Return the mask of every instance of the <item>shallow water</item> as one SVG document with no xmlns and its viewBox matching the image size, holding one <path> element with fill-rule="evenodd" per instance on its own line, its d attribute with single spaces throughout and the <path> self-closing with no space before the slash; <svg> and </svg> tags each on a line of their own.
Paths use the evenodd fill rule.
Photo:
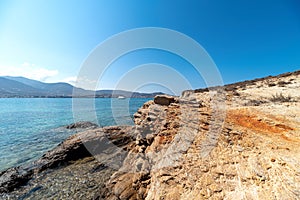
<svg viewBox="0 0 300 200">
<path fill-rule="evenodd" d="M 43 199 L 94 199 L 94 197 L 103 193 L 104 192 L 100 190 L 105 187 L 105 184 L 109 179 L 115 170 L 105 166 L 92 157 L 87 157 L 87 158 L 79 160 L 70 165 L 63 167 L 57 168 L 54 170 L 49 169 L 39 174 L 29 181 L 28 184 L 15 190 L 8 194 L 0 194 L 0 199 L 10 199 L 23 200 L 28 199 L 32 200 L 34 199 L 38 200 Z"/>
<path fill-rule="evenodd" d="M 112 99 L 108 98 L 88 99 L 52 98 L 9 98 L 0 100 L 0 171 L 5 169 L 11 167 L 26 163 L 38 158 L 46 152 L 54 147 L 75 132 L 63 128 L 63 126 L 79 121 L 90 121 L 96 123 L 100 126 L 119 125 L 128 125 L 133 124 L 132 116 L 140 106 L 150 99 Z"/>
</svg>

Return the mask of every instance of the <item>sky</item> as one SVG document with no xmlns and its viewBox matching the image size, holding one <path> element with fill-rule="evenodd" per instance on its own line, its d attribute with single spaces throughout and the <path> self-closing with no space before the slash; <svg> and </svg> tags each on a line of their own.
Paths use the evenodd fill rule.
<svg viewBox="0 0 300 200">
<path fill-rule="evenodd" d="M 206 51 L 217 67 L 224 84 L 292 71 L 300 70 L 300 2 L 296 0 L 254 0 L 250 1 L 236 0 L 221 1 L 213 0 L 178 1 L 140 0 L 117 1 L 87 0 L 39 0 L 0 0 L 0 75 L 21 76 L 47 82 L 68 82 L 74 85 L 86 60 L 97 46 L 113 36 L 127 30 L 148 27 L 158 27 L 174 30 L 191 38 L 200 44 Z M 167 80 L 180 89 L 187 87 L 182 81 L 174 81 L 173 70 L 182 76 L 191 88 L 200 88 L 206 86 L 205 77 L 201 77 L 187 60 L 173 53 L 155 49 L 141 49 L 122 56 L 110 65 L 103 76 L 98 81 L 97 89 L 114 89 L 127 74 L 139 66 L 144 66 L 144 73 L 148 73 L 148 78 L 154 80 L 152 84 L 147 83 L 136 85 L 135 90 L 150 92 L 170 90 L 169 86 L 155 81 L 157 77 Z M 170 73 L 161 73 L 157 64 L 169 67 Z M 133 90 L 127 84 L 123 83 L 118 89 Z M 149 74 L 149 63 L 156 63 L 156 67 Z M 136 74 L 132 78 L 143 81 L 144 77 Z M 142 70 L 136 71 L 143 74 Z M 180 91 L 172 91 L 176 94 Z"/>
</svg>

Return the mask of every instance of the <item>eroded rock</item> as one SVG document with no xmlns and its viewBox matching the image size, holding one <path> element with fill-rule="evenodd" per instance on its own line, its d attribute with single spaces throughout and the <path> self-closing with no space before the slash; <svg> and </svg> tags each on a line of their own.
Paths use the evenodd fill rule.
<svg viewBox="0 0 300 200">
<path fill-rule="evenodd" d="M 164 95 L 157 95 L 156 97 L 155 95 L 154 102 L 156 104 L 157 104 L 165 106 L 171 105 L 170 104 L 175 102 L 176 99 L 174 98 L 176 97 Z"/>
<path fill-rule="evenodd" d="M 79 122 L 73 123 L 64 127 L 67 129 L 92 129 L 100 127 L 96 124 L 91 122 L 85 121 L 81 121 Z"/>
<path fill-rule="evenodd" d="M 95 199 L 227 199 L 299 199 L 300 193 L 300 176 L 299 170 L 300 156 L 299 139 L 300 133 L 299 104 L 300 72 L 230 85 L 224 88 L 226 92 L 226 106 L 226 117 L 223 122 L 218 115 L 214 117 L 212 106 L 219 108 L 217 104 L 211 105 L 214 97 L 207 89 L 183 92 L 182 97 L 158 96 L 152 101 L 145 103 L 134 116 L 135 126 L 131 127 L 112 127 L 91 130 L 71 137 L 40 159 L 40 165 L 46 168 L 67 164 L 71 168 L 91 176 L 105 171 L 112 167 L 104 163 L 99 163 L 85 171 L 85 167 L 78 168 L 69 162 L 91 154 L 97 154 L 104 158 L 115 160 L 118 156 L 122 158 L 119 167 L 113 172 L 107 173 L 108 178 L 97 184 L 98 188 L 92 190 L 95 194 Z M 272 82 L 280 83 L 280 81 L 291 82 L 284 85 L 286 94 L 290 92 L 297 101 L 272 104 L 270 101 L 256 106 L 246 105 L 250 98 L 255 99 L 271 97 L 275 90 L 283 86 L 268 86 Z M 13 170 L 6 173 L 9 177 L 18 177 L 19 172 Z M 83 150 L 85 142 L 92 145 L 92 151 Z M 111 141 L 118 149 L 110 148 L 105 141 Z M 83 198 L 74 195 L 73 190 L 69 197 Z M 106 154 L 98 153 L 103 149 L 107 149 Z M 87 192 L 87 188 L 82 187 L 80 190 Z M 88 179 L 79 181 L 86 183 Z M 238 96 L 232 92 L 238 92 Z"/>
<path fill-rule="evenodd" d="M 79 133 L 71 136 L 52 150 L 44 154 L 41 158 L 34 162 L 26 166 L 23 166 L 12 168 L 0 173 L 0 193 L 9 192 L 25 184 L 36 174 L 48 169 L 51 169 L 62 166 L 67 166 L 70 162 L 78 160 L 86 157 L 93 156 L 97 156 L 105 151 L 107 152 L 111 151 L 111 153 L 107 155 L 107 160 L 110 156 L 112 160 L 113 159 L 116 148 L 125 148 L 129 143 L 133 141 L 132 132 L 132 127 L 125 126 L 121 127 L 111 126 L 113 127 L 108 127 L 91 130 Z"/>
</svg>

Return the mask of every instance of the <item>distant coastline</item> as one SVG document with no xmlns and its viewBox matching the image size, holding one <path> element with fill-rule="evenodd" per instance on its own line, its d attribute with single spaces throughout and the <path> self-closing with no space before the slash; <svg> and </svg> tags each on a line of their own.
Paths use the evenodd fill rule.
<svg viewBox="0 0 300 200">
<path fill-rule="evenodd" d="M 61 82 L 57 83 L 46 83 L 22 77 L 2 76 L 4 77 L 0 77 L 0 98 L 117 98 L 120 96 L 127 98 L 153 98 L 157 95 L 164 94 L 160 92 L 149 93 L 135 92 L 121 90 L 99 90 L 93 91 L 75 87 L 70 84 Z"/>
<path fill-rule="evenodd" d="M 121 99 L 115 96 L 110 97 L 104 96 L 106 97 L 102 96 L 13 96 L 5 97 L 1 96 L 0 98 L 8 98 L 6 99 L 15 98 L 106 98 Z M 149 96 L 132 97 L 124 97 L 127 98 L 145 98 L 145 99 L 149 98 L 153 98 L 158 94 L 149 94 Z M 159 93 L 162 94 L 164 93 Z"/>
</svg>

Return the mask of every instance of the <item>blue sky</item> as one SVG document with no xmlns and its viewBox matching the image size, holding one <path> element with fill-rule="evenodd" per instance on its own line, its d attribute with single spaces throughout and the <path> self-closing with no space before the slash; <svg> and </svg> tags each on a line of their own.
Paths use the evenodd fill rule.
<svg viewBox="0 0 300 200">
<path fill-rule="evenodd" d="M 39 1 L 31 0 L 0 0 L 0 75 L 24 76 L 35 79 L 49 82 L 64 81 L 72 82 L 78 74 L 82 64 L 92 50 L 99 44 L 113 35 L 133 28 L 150 27 L 162 27 L 178 31 L 192 38 L 205 48 L 217 66 L 225 83 L 229 83 L 292 71 L 300 69 L 300 2 L 296 0 L 274 0 L 254 1 L 233 0 L 223 1 L 209 0 L 187 1 L 140 1 L 117 1 L 67 0 L 63 1 L 53 0 L 43 0 Z M 161 63 L 174 68 L 186 77 L 190 82 L 193 88 L 204 87 L 205 83 L 196 75 L 189 63 L 175 55 L 161 51 L 145 49 L 138 52 L 134 52 L 119 59 L 107 72 L 106 76 L 101 81 L 100 88 L 113 88 L 116 83 L 128 70 L 145 63 Z M 140 89 L 145 91 L 160 90 L 155 85 Z M 123 89 L 127 89 L 125 85 Z"/>
</svg>

